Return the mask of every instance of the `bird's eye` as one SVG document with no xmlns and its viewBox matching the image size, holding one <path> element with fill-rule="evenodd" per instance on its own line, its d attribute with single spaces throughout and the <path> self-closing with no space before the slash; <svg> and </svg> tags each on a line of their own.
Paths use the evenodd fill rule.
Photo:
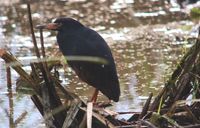
<svg viewBox="0 0 200 128">
<path fill-rule="evenodd" d="M 57 23 L 58 27 L 61 27 L 62 25 L 62 23 Z"/>
</svg>

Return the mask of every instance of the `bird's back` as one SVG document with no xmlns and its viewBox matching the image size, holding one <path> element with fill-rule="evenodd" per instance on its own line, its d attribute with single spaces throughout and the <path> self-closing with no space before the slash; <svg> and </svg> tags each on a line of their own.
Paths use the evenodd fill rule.
<svg viewBox="0 0 200 128">
<path fill-rule="evenodd" d="M 93 86 L 98 89 L 110 99 L 117 101 L 119 100 L 120 92 L 119 83 L 116 68 L 112 54 L 109 47 L 108 46 L 104 39 L 96 32 L 95 31 L 85 27 L 80 30 L 73 33 L 58 33 L 57 38 L 58 43 L 62 52 L 65 56 L 88 56 L 101 58 L 105 59 L 108 63 L 109 64 L 104 64 L 91 62 L 87 61 L 72 61 L 68 60 L 68 64 L 73 68 L 80 79 L 92 86 Z"/>
</svg>

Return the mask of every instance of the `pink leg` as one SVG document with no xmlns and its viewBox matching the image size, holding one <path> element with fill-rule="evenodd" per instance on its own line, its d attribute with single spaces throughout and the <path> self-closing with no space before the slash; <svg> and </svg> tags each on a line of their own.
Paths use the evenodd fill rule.
<svg viewBox="0 0 200 128">
<path fill-rule="evenodd" d="M 96 103 L 98 94 L 99 91 L 96 89 L 95 89 L 94 93 L 91 99 L 91 102 Z"/>
</svg>

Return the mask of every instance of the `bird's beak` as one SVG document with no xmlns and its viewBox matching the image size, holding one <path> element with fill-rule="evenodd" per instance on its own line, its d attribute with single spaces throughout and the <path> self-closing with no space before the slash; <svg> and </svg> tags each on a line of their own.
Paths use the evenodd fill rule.
<svg viewBox="0 0 200 128">
<path fill-rule="evenodd" d="M 39 25 L 35 27 L 38 29 L 43 29 L 54 30 L 58 30 L 61 26 L 61 24 L 55 23 L 51 23 L 44 25 Z"/>
<path fill-rule="evenodd" d="M 58 30 L 61 25 L 62 24 L 54 23 L 51 23 L 47 24 L 45 28 L 51 30 Z"/>
</svg>

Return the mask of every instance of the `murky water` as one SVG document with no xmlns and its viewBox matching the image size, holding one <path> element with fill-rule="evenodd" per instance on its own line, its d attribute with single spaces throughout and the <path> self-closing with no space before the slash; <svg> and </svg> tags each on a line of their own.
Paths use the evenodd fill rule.
<svg viewBox="0 0 200 128">
<path fill-rule="evenodd" d="M 160 88 L 161 88 L 180 58 L 184 53 L 186 48 L 190 47 L 193 44 L 188 44 L 183 37 L 193 37 L 195 32 L 191 31 L 192 22 L 187 21 L 171 22 L 175 20 L 182 20 L 187 17 L 180 12 L 179 8 L 175 5 L 173 6 L 167 3 L 156 1 L 144 2 L 142 7 L 140 2 L 129 0 L 114 0 L 104 1 L 104 0 L 89 2 L 85 0 L 79 0 L 75 1 L 71 0 L 66 1 L 64 0 L 59 1 L 51 0 L 42 0 L 44 1 L 33 2 L 31 6 L 33 15 L 34 25 L 49 22 L 54 18 L 64 16 L 72 17 L 77 19 L 84 24 L 97 30 L 105 39 L 111 47 L 116 62 L 121 88 L 121 95 L 119 103 L 112 103 L 115 105 L 111 109 L 118 111 L 139 111 L 151 91 L 156 95 Z M 35 56 L 28 26 L 28 22 L 26 8 L 26 4 L 18 0 L 13 1 L 15 2 L 0 1 L 0 46 L 10 51 L 22 61 L 31 61 Z M 18 127 L 28 127 L 34 124 L 35 127 L 43 127 L 42 118 L 38 111 L 33 104 L 29 95 L 21 94 L 15 91 L 16 87 L 15 83 L 18 76 L 15 71 L 12 70 L 12 89 L 13 97 L 7 89 L 6 82 L 5 63 L 0 58 L 0 114 L 0 127 L 3 128 L 9 127 L 9 123 L 11 124 L 18 121 L 20 117 L 26 117 L 17 124 Z M 94 90 L 79 80 L 69 68 L 65 73 L 61 69 L 60 72 L 61 78 L 65 86 L 79 95 L 82 99 L 86 100 Z M 45 45 L 51 57 L 53 53 L 58 56 L 57 52 L 58 50 L 56 43 L 55 33 L 45 32 L 44 35 L 46 44 Z M 106 100 L 106 98 L 101 95 L 100 100 Z M 183 26 L 189 29 L 181 29 Z M 25 69 L 29 70 L 28 64 Z M 36 32 L 36 36 L 38 37 L 38 32 Z M 167 10 L 171 10 L 171 12 L 165 11 Z M 162 22 L 162 25 L 157 24 Z"/>
</svg>

